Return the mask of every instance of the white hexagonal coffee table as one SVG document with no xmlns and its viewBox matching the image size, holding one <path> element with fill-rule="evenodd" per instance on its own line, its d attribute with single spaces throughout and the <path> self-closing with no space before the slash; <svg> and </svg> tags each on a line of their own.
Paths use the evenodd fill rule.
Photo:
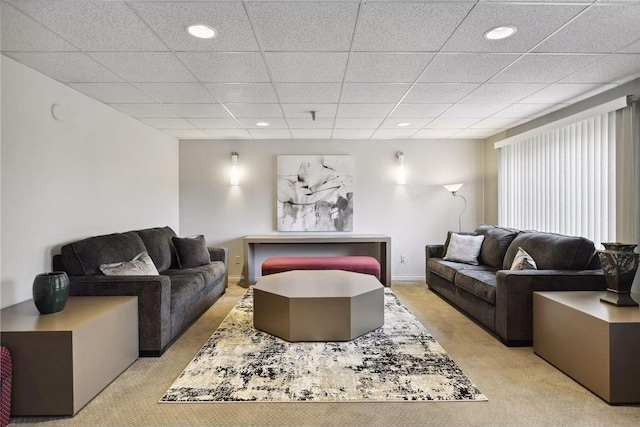
<svg viewBox="0 0 640 427">
<path fill-rule="evenodd" d="M 384 322 L 384 295 L 383 286 L 374 276 L 351 272 L 335 270 L 301 270 L 274 274 L 261 277 L 254 287 L 254 327 L 258 329 L 289 341 L 348 341 L 382 326 Z"/>
</svg>

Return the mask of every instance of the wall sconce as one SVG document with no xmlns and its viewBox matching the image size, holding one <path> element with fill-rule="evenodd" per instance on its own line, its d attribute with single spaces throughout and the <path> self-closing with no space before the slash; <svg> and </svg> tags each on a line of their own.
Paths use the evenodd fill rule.
<svg viewBox="0 0 640 427">
<path fill-rule="evenodd" d="M 457 193 L 463 185 L 463 183 L 457 183 L 459 184 L 454 184 L 444 185 L 444 187 L 447 191 L 451 192 L 454 197 L 459 197 L 463 199 L 464 203 L 464 207 L 460 215 L 459 216 L 459 231 L 463 231 L 461 229 L 461 218 L 467 207 L 467 202 L 465 198 L 461 195 L 458 195 Z"/>
<path fill-rule="evenodd" d="M 239 154 L 236 152 L 232 152 L 231 157 L 231 164 L 230 181 L 230 185 L 233 186 L 239 185 L 239 177 L 238 162 Z"/>
<path fill-rule="evenodd" d="M 400 151 L 398 151 L 397 153 L 396 151 L 396 156 L 398 164 L 397 173 L 397 184 L 402 185 L 406 184 L 406 174 L 404 164 L 404 153 Z"/>
</svg>

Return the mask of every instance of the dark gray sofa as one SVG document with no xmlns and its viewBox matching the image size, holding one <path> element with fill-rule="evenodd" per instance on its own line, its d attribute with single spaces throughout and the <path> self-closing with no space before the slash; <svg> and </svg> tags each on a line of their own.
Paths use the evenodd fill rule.
<svg viewBox="0 0 640 427">
<path fill-rule="evenodd" d="M 443 260 L 449 239 L 442 245 L 426 245 L 426 281 L 429 288 L 491 331 L 507 346 L 527 346 L 532 344 L 533 334 L 532 300 L 534 291 L 555 291 L 606 290 L 606 284 L 594 244 L 589 239 L 532 231 L 522 231 L 481 224 L 472 234 L 483 234 L 484 238 L 478 260 L 479 266 Z M 537 270 L 510 270 L 519 246 L 531 255 L 537 264 Z"/>
<path fill-rule="evenodd" d="M 228 251 L 224 248 L 208 248 L 210 263 L 192 268 L 180 269 L 176 252 L 172 240 L 175 233 L 169 226 L 92 237 L 64 245 L 59 255 L 54 255 L 53 262 L 54 270 L 66 271 L 70 279 L 70 296 L 97 296 L 122 295 L 138 297 L 139 345 L 140 356 L 160 356 L 177 337 L 224 293 L 228 284 Z M 144 251 L 148 252 L 160 275 L 146 276 L 106 276 L 100 271 L 99 265 L 127 261 Z"/>
</svg>

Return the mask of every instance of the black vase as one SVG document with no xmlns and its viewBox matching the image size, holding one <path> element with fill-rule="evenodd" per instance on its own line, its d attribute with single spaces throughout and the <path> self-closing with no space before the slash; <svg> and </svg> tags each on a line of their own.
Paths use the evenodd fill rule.
<svg viewBox="0 0 640 427">
<path fill-rule="evenodd" d="M 634 301 L 631 296 L 630 292 L 640 261 L 640 254 L 634 253 L 635 244 L 611 243 L 602 243 L 605 249 L 598 252 L 604 273 L 607 286 L 607 293 L 605 297 L 601 298 L 601 301 L 618 306 L 638 306 L 638 302 Z"/>
<path fill-rule="evenodd" d="M 35 305 L 41 314 L 50 314 L 62 311 L 66 305 L 69 295 L 69 278 L 65 272 L 52 272 L 48 273 L 38 274 L 35 278 L 33 284 L 33 297 Z"/>
</svg>

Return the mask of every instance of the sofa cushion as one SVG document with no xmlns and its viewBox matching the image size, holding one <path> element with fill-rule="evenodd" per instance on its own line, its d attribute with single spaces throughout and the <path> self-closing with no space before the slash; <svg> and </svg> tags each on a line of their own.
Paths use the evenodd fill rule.
<svg viewBox="0 0 640 427">
<path fill-rule="evenodd" d="M 220 261 L 213 261 L 206 265 L 202 266 L 195 267 L 185 271 L 191 271 L 200 273 L 203 277 L 206 285 L 213 283 L 217 279 L 223 275 L 224 275 L 226 271 L 224 263 Z"/>
<path fill-rule="evenodd" d="M 448 230 L 446 239 L 444 243 L 443 251 L 443 255 L 447 253 L 448 247 L 450 243 L 451 237 L 452 234 L 467 235 L 469 235 L 474 236 L 478 234 L 474 232 L 465 232 L 449 231 Z"/>
<path fill-rule="evenodd" d="M 531 255 L 535 261 L 539 270 L 579 270 L 588 269 L 593 257 L 597 256 L 596 250 L 593 242 L 583 237 L 568 236 L 552 233 L 529 231 L 525 232 L 523 231 L 514 239 L 506 253 L 503 265 L 505 270 L 510 268 L 517 253 L 519 246 Z"/>
<path fill-rule="evenodd" d="M 495 305 L 496 301 L 496 270 L 460 270 L 455 277 L 455 285 L 465 290 L 480 299 L 491 304 Z"/>
<path fill-rule="evenodd" d="M 61 253 L 66 271 L 70 276 L 89 275 L 103 275 L 99 268 L 103 264 L 107 264 L 125 261 L 129 261 L 142 252 L 146 251 L 146 247 L 140 237 L 135 232 L 126 232 L 92 237 L 75 242 L 62 246 Z"/>
<path fill-rule="evenodd" d="M 176 234 L 169 226 L 139 230 L 135 231 L 140 237 L 145 245 L 150 256 L 159 272 L 162 272 L 170 268 L 178 268 L 177 260 L 171 240 Z"/>
<path fill-rule="evenodd" d="M 171 280 L 171 311 L 172 313 L 177 309 L 183 306 L 204 289 L 205 283 L 203 276 L 198 272 L 186 270 L 177 270 L 171 269 L 164 272 Z"/>
<path fill-rule="evenodd" d="M 152 260 L 147 252 L 142 252 L 129 261 L 100 265 L 100 269 L 105 275 L 112 276 L 130 276 L 153 275 L 157 275 L 159 274 Z"/>
<path fill-rule="evenodd" d="M 488 265 L 496 269 L 502 269 L 504 258 L 509 247 L 512 242 L 518 234 L 518 230 L 488 225 L 480 225 L 475 231 L 476 233 L 485 236 L 480 253 L 480 259 L 481 263 Z"/>
<path fill-rule="evenodd" d="M 533 257 L 525 251 L 520 247 L 519 247 L 513 262 L 511 266 L 510 270 L 537 270 L 537 265 Z"/>
<path fill-rule="evenodd" d="M 455 261 L 475 265 L 479 264 L 478 259 L 483 242 L 485 236 L 479 235 L 475 236 L 469 235 L 461 235 L 457 233 L 452 233 L 449 245 L 443 259 L 447 261 Z"/>
<path fill-rule="evenodd" d="M 175 247 L 178 260 L 179 269 L 185 269 L 209 264 L 210 260 L 210 255 L 206 245 L 205 239 L 203 235 L 197 235 L 183 238 L 175 236 L 171 238 Z"/>
<path fill-rule="evenodd" d="M 490 271 L 495 273 L 495 270 L 487 266 L 481 265 L 474 265 L 455 262 L 448 261 L 438 258 L 430 258 L 428 262 L 428 269 L 439 276 L 453 283 L 457 272 L 463 270 L 471 270 Z"/>
</svg>

